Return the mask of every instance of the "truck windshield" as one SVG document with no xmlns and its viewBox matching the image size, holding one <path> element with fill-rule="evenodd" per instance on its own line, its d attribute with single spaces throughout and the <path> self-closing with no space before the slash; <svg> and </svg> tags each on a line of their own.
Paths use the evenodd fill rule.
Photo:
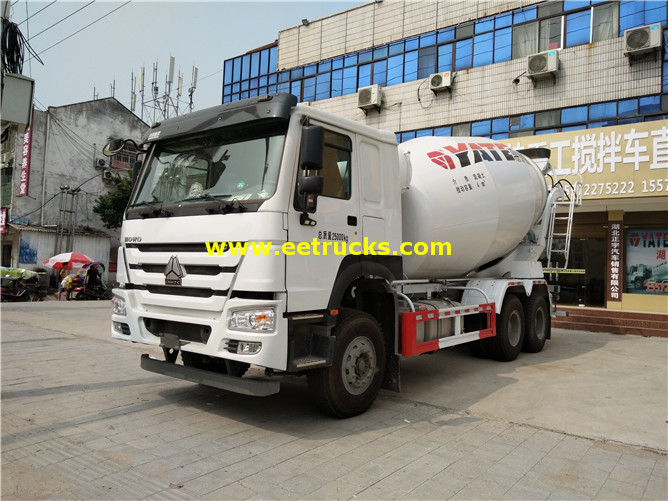
<svg viewBox="0 0 668 501">
<path fill-rule="evenodd" d="M 275 191 L 285 135 L 281 134 L 271 134 L 250 138 L 246 135 L 243 139 L 218 132 L 185 140 L 182 138 L 157 145 L 145 165 L 139 180 L 139 187 L 129 207 L 154 204 L 167 205 L 180 204 L 184 202 L 219 199 L 232 201 L 253 200 L 261 201 L 271 197 Z"/>
</svg>

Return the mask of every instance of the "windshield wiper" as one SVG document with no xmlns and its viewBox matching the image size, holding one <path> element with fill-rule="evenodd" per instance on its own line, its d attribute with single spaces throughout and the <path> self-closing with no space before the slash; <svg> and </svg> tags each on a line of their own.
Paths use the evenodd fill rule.
<svg viewBox="0 0 668 501">
<path fill-rule="evenodd" d="M 141 218 L 152 217 L 159 217 L 161 216 L 168 217 L 172 215 L 172 212 L 167 210 L 163 209 L 162 205 L 156 205 L 150 202 L 139 202 L 128 207 L 133 208 L 141 206 L 147 206 L 151 211 L 145 211 L 140 213 Z"/>
<path fill-rule="evenodd" d="M 233 195 L 229 194 L 223 194 L 214 196 L 210 194 L 204 194 L 204 195 L 197 197 L 186 199 L 189 201 L 205 200 L 217 203 L 217 207 L 206 209 L 209 214 L 219 213 L 220 214 L 227 214 L 234 211 L 235 209 L 239 212 L 243 212 L 248 209 L 235 198 L 231 201 L 221 200 L 218 198 L 223 197 L 229 197 Z"/>
</svg>

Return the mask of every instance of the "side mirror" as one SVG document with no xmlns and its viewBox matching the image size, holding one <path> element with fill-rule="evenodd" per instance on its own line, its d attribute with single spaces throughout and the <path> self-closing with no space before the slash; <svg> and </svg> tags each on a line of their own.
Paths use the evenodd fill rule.
<svg viewBox="0 0 668 501">
<path fill-rule="evenodd" d="M 116 139 L 111 141 L 103 147 L 102 153 L 106 156 L 110 157 L 115 155 L 121 151 L 125 145 L 125 141 L 121 139 Z"/>
<path fill-rule="evenodd" d="M 324 139 L 324 129 L 320 126 L 305 126 L 302 130 L 301 145 L 300 152 L 299 165 L 302 170 L 318 170 L 322 169 L 322 163 Z"/>
<path fill-rule="evenodd" d="M 323 189 L 324 177 L 315 175 L 315 176 L 301 177 L 298 182 L 298 188 L 299 194 L 314 195 L 318 195 L 322 194 Z"/>
</svg>

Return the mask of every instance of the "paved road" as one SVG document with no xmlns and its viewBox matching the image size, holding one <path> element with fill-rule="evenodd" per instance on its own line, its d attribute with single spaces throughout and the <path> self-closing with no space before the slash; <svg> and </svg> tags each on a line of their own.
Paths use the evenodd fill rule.
<svg viewBox="0 0 668 501">
<path fill-rule="evenodd" d="M 668 479 L 667 398 L 668 339 L 555 330 L 544 351 L 506 364 L 473 358 L 462 348 L 403 362 L 401 395 L 385 392 L 366 414 L 343 421 L 320 415 L 309 403 L 304 379 L 286 379 L 279 394 L 261 399 L 237 395 L 141 371 L 138 354 L 152 350 L 109 338 L 109 303 L 48 302 L 2 306 L 2 499 L 604 499 L 666 499 Z"/>
</svg>

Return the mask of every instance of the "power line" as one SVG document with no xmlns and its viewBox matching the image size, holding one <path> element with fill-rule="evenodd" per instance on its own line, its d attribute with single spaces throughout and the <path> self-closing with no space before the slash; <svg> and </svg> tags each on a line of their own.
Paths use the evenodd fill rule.
<svg viewBox="0 0 668 501">
<path fill-rule="evenodd" d="M 89 27 L 108 16 L 123 7 L 132 2 L 132 0 L 128 0 L 123 4 L 104 15 L 75 32 L 65 38 L 45 49 L 41 51 L 38 55 L 40 55 L 63 42 L 67 40 L 77 34 Z"/>
<path fill-rule="evenodd" d="M 20 25 L 26 22 L 33 17 L 52 5 L 57 2 L 57 0 L 53 0 L 53 1 L 41 9 L 29 16 L 24 20 L 17 24 Z M 28 4 L 27 0 L 26 1 L 26 10 L 27 8 L 27 4 Z"/>
<path fill-rule="evenodd" d="M 76 11 L 75 11 L 53 24 L 38 33 L 29 39 L 30 40 L 34 39 L 35 38 L 55 26 L 59 24 L 70 17 L 79 12 L 85 8 L 95 3 L 95 0 L 93 0 Z"/>
</svg>

